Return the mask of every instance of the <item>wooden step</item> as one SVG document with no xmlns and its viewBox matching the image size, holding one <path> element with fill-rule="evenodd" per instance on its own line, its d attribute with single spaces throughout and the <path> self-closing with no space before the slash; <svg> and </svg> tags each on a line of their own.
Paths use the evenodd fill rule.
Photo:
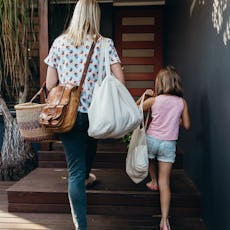
<svg viewBox="0 0 230 230">
<path fill-rule="evenodd" d="M 48 229 L 63 230 L 74 230 L 72 219 L 70 214 L 40 213 L 8 213 L 8 206 L 6 189 L 13 185 L 15 182 L 5 182 L 0 181 L 0 229 L 10 229 L 25 230 L 38 229 L 43 230 Z M 156 216 L 139 216 L 135 217 L 107 215 L 87 215 L 88 225 L 88 230 L 136 230 L 159 229 L 160 217 Z M 183 230 L 207 230 L 203 222 L 200 218 L 194 217 L 170 217 L 170 222 L 172 229 Z"/>
<path fill-rule="evenodd" d="M 124 168 L 125 166 L 126 152 L 122 152 L 102 150 L 98 150 L 96 154 L 96 156 L 95 160 L 93 164 L 93 168 Z M 39 156 L 38 164 L 40 168 L 66 168 L 66 164 L 65 155 L 63 151 L 61 150 L 52 150 L 50 151 L 40 151 L 38 152 Z"/>
<path fill-rule="evenodd" d="M 132 217 L 113 216 L 97 215 L 89 215 L 88 218 L 88 226 L 89 230 L 144 230 L 149 230 L 147 229 L 155 230 L 159 230 L 160 217 L 142 217 L 144 216 L 138 217 L 138 216 L 134 218 Z M 171 217 L 169 219 L 172 229 L 181 230 L 207 230 L 206 226 L 205 225 L 201 219 L 197 218 L 181 218 Z"/>
<path fill-rule="evenodd" d="M 93 167 L 96 168 L 124 168 L 125 161 L 127 150 L 127 145 L 124 143 L 119 139 L 107 139 L 103 140 L 99 140 L 98 143 L 96 158 Z M 49 151 L 38 151 L 38 157 L 39 167 L 50 168 L 66 168 L 66 162 L 63 148 L 61 143 L 55 143 L 55 146 L 53 146 L 53 150 Z"/>
<path fill-rule="evenodd" d="M 127 144 L 121 141 L 123 140 L 120 139 L 102 139 L 98 140 L 98 146 L 97 144 L 98 150 L 106 150 L 123 151 L 127 151 Z M 63 150 L 63 146 L 61 142 L 62 141 L 55 141 L 57 142 L 53 142 L 51 148 L 54 150 Z"/>
<path fill-rule="evenodd" d="M 125 164 L 126 156 L 127 152 L 116 151 L 112 150 L 98 150 L 96 156 L 95 160 L 93 164 L 93 168 L 118 168 L 123 169 L 125 168 Z M 66 164 L 65 155 L 63 151 L 64 150 L 51 150 L 49 151 L 38 151 L 38 164 L 40 168 L 66 168 Z M 177 154 L 176 160 L 173 166 L 173 168 L 178 169 L 182 169 L 183 167 L 183 156 L 184 155 L 179 152 Z"/>
<path fill-rule="evenodd" d="M 88 198 L 88 214 L 107 215 L 140 216 L 160 215 L 159 200 L 159 192 L 153 192 L 147 189 L 145 185 L 146 180 L 139 184 L 134 184 L 122 169 L 96 169 L 92 171 L 97 175 L 97 184 L 91 189 L 87 190 Z M 7 190 L 9 207 L 9 212 L 45 212 L 66 213 L 70 212 L 67 193 L 67 174 L 66 169 L 42 168 L 38 168 L 32 172 Z M 188 177 L 185 175 L 183 170 L 173 170 L 172 177 L 172 193 L 171 214 L 178 216 L 183 216 L 196 217 L 200 216 L 200 203 L 199 194 Z"/>
<path fill-rule="evenodd" d="M 124 169 L 125 167 L 125 162 L 127 151 L 127 146 L 119 140 L 115 139 L 109 139 L 107 140 L 100 140 L 98 144 L 98 147 L 95 162 L 94 160 L 93 168 L 117 168 Z M 56 143 L 56 147 L 52 150 L 46 151 L 38 151 L 38 164 L 40 168 L 66 168 L 66 162 L 65 158 L 64 151 L 61 144 Z M 178 147 L 177 151 L 177 155 L 175 164 L 172 166 L 176 169 L 182 169 L 183 167 L 183 154 Z"/>
</svg>

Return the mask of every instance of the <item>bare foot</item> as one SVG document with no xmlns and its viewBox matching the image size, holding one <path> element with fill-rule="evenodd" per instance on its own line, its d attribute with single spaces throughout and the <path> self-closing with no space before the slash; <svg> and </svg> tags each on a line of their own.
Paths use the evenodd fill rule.
<svg viewBox="0 0 230 230">
<path fill-rule="evenodd" d="M 168 219 L 165 220 L 161 219 L 160 226 L 160 230 L 171 230 L 171 229 Z"/>
<path fill-rule="evenodd" d="M 155 191 L 159 190 L 159 188 L 157 182 L 149 181 L 151 182 L 146 183 L 146 185 L 150 190 Z"/>
</svg>

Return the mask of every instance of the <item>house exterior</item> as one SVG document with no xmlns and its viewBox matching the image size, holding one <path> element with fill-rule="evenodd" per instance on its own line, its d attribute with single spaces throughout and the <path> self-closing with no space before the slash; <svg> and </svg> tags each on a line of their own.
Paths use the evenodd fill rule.
<svg viewBox="0 0 230 230">
<path fill-rule="evenodd" d="M 106 9 L 103 15 L 105 21 L 101 22 L 105 24 L 104 35 L 112 37 L 122 59 L 128 82 L 128 87 L 134 96 L 139 96 L 145 88 L 153 86 L 156 73 L 163 65 L 172 64 L 177 68 L 182 78 L 191 116 L 192 128 L 188 133 L 181 132 L 179 144 L 184 152 L 184 168 L 199 188 L 202 198 L 203 216 L 210 230 L 222 229 L 227 230 L 230 223 L 228 216 L 230 208 L 230 185 L 229 181 L 230 169 L 229 165 L 230 159 L 229 151 L 230 109 L 228 98 L 230 98 L 230 80 L 229 76 L 230 70 L 229 60 L 230 56 L 229 28 L 230 6 L 229 1 L 213 1 L 179 0 L 157 1 L 116 0 L 112 1 L 101 1 L 102 8 Z M 46 67 L 43 61 L 47 54 L 51 43 L 49 30 L 49 6 L 55 2 L 61 4 L 67 1 L 58 1 L 38 0 L 40 31 L 40 82 L 45 81 Z M 222 16 L 223 21 L 218 21 L 218 12 Z"/>
</svg>

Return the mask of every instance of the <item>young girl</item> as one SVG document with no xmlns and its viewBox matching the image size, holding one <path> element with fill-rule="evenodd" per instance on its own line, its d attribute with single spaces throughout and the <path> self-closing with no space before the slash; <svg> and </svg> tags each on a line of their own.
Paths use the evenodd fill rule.
<svg viewBox="0 0 230 230">
<path fill-rule="evenodd" d="M 152 118 L 151 122 L 147 130 L 147 143 L 150 162 L 149 167 L 149 173 L 152 180 L 145 185 L 152 190 L 160 190 L 160 199 L 162 218 L 160 224 L 160 230 L 170 230 L 170 227 L 168 217 L 171 195 L 170 186 L 170 176 L 172 165 L 175 161 L 176 143 L 178 136 L 180 123 L 187 130 L 190 126 L 190 122 L 187 104 L 183 97 L 181 79 L 174 67 L 169 66 L 164 69 L 160 70 L 155 81 L 155 91 L 148 89 L 145 94 L 152 97 L 145 100 L 143 106 L 144 111 L 151 108 Z M 157 158 L 159 163 L 158 182 L 154 171 L 154 166 L 153 159 Z M 138 99 L 137 105 L 139 103 Z"/>
</svg>

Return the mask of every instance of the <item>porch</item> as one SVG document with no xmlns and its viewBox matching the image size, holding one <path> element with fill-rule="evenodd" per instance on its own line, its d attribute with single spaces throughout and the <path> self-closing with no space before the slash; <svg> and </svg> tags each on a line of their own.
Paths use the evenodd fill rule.
<svg viewBox="0 0 230 230">
<path fill-rule="evenodd" d="M 93 171 L 97 176 L 97 183 L 92 187 L 87 189 L 88 205 L 88 218 L 89 230 L 124 230 L 136 230 L 159 229 L 160 214 L 159 197 L 159 192 L 153 192 L 147 189 L 145 184 L 148 179 L 139 184 L 134 184 L 128 177 L 125 172 L 125 168 L 126 146 L 119 141 L 112 140 L 107 140 L 99 143 L 99 145 Z M 39 167 L 18 182 L 0 182 L 1 187 L 0 214 L 1 229 L 50 229 L 71 230 L 73 227 L 68 200 L 67 189 L 67 175 L 65 165 L 64 153 L 60 145 L 54 151 L 39 151 Z M 172 205 L 170 211 L 170 221 L 173 229 L 182 230 L 207 230 L 200 216 L 200 194 L 191 181 L 186 175 L 182 167 L 183 154 L 178 151 L 176 163 L 174 166 L 172 176 Z"/>
</svg>

